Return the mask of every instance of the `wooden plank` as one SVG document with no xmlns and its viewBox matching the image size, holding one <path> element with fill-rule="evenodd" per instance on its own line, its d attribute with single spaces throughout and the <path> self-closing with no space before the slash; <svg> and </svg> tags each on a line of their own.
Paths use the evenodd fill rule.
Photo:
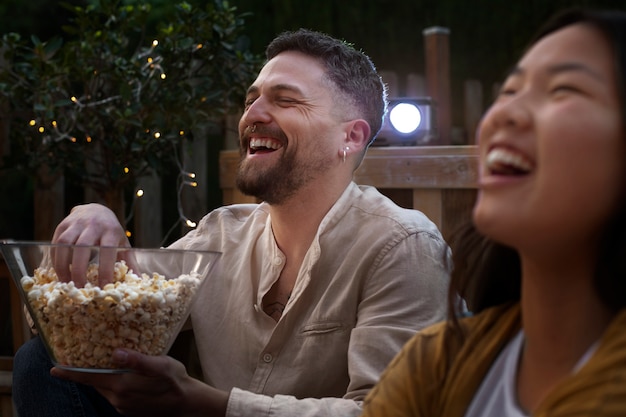
<svg viewBox="0 0 626 417">
<path fill-rule="evenodd" d="M 442 205 L 444 208 L 442 220 L 439 226 L 443 236 L 448 242 L 461 225 L 465 224 L 471 220 L 471 214 L 476 199 L 477 189 L 446 189 L 442 191 Z"/>
<path fill-rule="evenodd" d="M 458 146 L 440 147 L 432 147 L 383 148 L 370 150 L 361 165 L 355 173 L 355 183 L 372 185 L 381 188 L 474 188 L 477 180 L 477 157 L 474 146 Z"/>
<path fill-rule="evenodd" d="M 355 181 L 360 184 L 374 185 L 378 188 L 475 188 L 477 177 L 477 155 L 475 146 L 426 146 L 424 147 L 372 147 L 367 151 L 365 159 L 355 173 Z M 220 152 L 220 186 L 223 190 L 234 188 L 239 155 L 238 151 L 232 150 Z"/>
<path fill-rule="evenodd" d="M 444 216 L 444 210 L 442 196 L 442 190 L 434 189 L 413 189 L 413 208 L 420 211 L 426 215 L 427 217 L 441 228 Z"/>
<path fill-rule="evenodd" d="M 388 147 L 373 147 L 369 149 L 361 165 L 354 175 L 355 183 L 374 186 L 402 207 L 418 209 L 427 215 L 440 229 L 447 241 L 460 225 L 470 220 L 471 212 L 476 196 L 477 173 L 478 161 L 476 145 L 461 146 Z M 236 172 L 239 159 L 238 151 L 222 151 L 220 157 L 220 183 L 223 192 L 224 204 L 255 202 L 253 198 L 244 195 L 237 190 L 235 183 Z"/>
</svg>

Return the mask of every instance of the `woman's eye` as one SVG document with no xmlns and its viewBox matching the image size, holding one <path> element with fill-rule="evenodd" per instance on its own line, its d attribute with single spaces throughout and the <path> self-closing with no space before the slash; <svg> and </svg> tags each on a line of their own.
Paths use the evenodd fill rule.
<svg viewBox="0 0 626 417">
<path fill-rule="evenodd" d="M 517 89 L 514 85 L 507 83 L 505 83 L 500 89 L 497 96 L 500 97 L 512 96 L 516 94 L 517 93 Z"/>
<path fill-rule="evenodd" d="M 580 90 L 578 88 L 571 85 L 566 85 L 562 84 L 564 85 L 558 85 L 551 88 L 550 90 L 552 93 L 565 92 L 576 92 Z"/>
</svg>

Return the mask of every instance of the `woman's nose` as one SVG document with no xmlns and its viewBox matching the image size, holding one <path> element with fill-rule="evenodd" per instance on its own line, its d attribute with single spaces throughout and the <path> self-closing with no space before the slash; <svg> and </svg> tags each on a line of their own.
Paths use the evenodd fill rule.
<svg viewBox="0 0 626 417">
<path fill-rule="evenodd" d="M 482 121 L 481 125 L 490 125 L 499 128 L 525 128 L 530 124 L 531 118 L 531 113 L 529 110 L 529 104 L 523 94 L 506 97 L 496 101 L 487 111 Z"/>
</svg>

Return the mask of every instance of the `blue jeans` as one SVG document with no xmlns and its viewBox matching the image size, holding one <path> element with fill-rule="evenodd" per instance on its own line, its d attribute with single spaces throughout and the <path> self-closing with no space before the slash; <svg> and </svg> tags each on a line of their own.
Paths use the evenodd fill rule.
<svg viewBox="0 0 626 417">
<path fill-rule="evenodd" d="M 16 410 L 19 417 L 105 417 L 121 417 L 109 403 L 92 387 L 52 377 L 49 371 L 53 365 L 39 337 L 35 337 L 22 345 L 14 357 L 12 395 Z"/>
</svg>

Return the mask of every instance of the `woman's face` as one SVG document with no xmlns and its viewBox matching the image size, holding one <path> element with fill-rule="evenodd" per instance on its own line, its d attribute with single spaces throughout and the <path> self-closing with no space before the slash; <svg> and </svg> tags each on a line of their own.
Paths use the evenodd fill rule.
<svg viewBox="0 0 626 417">
<path fill-rule="evenodd" d="M 564 248 L 570 245 L 594 245 L 599 231 L 615 208 L 623 189 L 625 144 L 620 100 L 617 93 L 616 74 L 611 47 L 599 31 L 585 24 L 575 24 L 559 30 L 541 39 L 526 53 L 506 80 L 497 99 L 485 115 L 479 127 L 479 145 L 480 159 L 479 192 L 473 215 L 477 228 L 491 238 L 521 251 L 530 250 L 549 251 L 553 248 Z"/>
</svg>

